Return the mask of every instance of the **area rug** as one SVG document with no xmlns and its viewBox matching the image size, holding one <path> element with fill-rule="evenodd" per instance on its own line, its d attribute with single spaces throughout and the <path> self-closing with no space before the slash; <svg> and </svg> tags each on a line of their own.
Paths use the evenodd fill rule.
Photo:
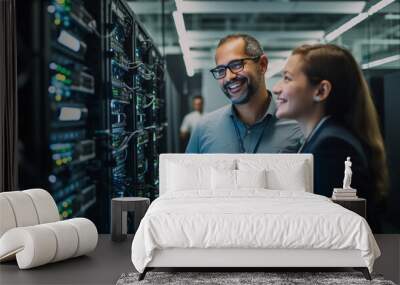
<svg viewBox="0 0 400 285">
<path fill-rule="evenodd" d="M 163 284 L 176 285 L 196 284 L 231 285 L 263 284 L 272 285 L 312 284 L 337 285 L 357 284 L 395 285 L 393 281 L 384 280 L 381 275 L 372 275 L 373 281 L 366 280 L 361 272 L 148 272 L 144 280 L 138 281 L 139 273 L 132 273 L 122 274 L 115 285 L 143 285 L 150 284 L 165 285 Z"/>
</svg>

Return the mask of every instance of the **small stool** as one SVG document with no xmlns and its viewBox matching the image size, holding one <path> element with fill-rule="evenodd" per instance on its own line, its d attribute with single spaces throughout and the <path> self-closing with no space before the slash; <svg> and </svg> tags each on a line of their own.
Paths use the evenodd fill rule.
<svg viewBox="0 0 400 285">
<path fill-rule="evenodd" d="M 119 198 L 113 198 L 111 202 L 111 235 L 112 241 L 124 241 L 127 237 L 127 212 L 134 212 L 134 228 L 135 233 L 150 204 L 150 199 L 142 197 L 123 197 Z"/>
</svg>

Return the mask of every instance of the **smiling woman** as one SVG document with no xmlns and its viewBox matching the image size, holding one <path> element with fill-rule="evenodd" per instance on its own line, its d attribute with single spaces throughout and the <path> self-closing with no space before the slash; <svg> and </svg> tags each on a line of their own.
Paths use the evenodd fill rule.
<svg viewBox="0 0 400 285">
<path fill-rule="evenodd" d="M 290 57 L 283 71 L 283 79 L 275 85 L 273 89 L 274 93 L 278 95 L 277 100 L 277 107 L 278 107 L 276 115 L 279 117 L 285 117 L 295 119 L 302 121 L 305 128 L 303 130 L 306 135 L 310 133 L 310 129 L 312 129 L 310 117 L 314 115 L 317 121 L 323 111 L 323 105 L 314 103 L 316 98 L 321 98 L 316 95 L 318 91 L 318 87 L 308 83 L 308 79 L 302 68 L 303 66 L 301 56 L 295 54 Z"/>
<path fill-rule="evenodd" d="M 307 45 L 294 49 L 283 71 L 283 78 L 274 87 L 273 91 L 277 96 L 277 118 L 290 118 L 298 120 L 306 138 L 299 152 L 314 154 L 315 165 L 314 184 L 314 192 L 321 195 L 330 196 L 334 187 L 340 187 L 343 176 L 343 162 L 349 155 L 353 162 L 354 178 L 353 185 L 359 192 L 361 197 L 368 199 L 368 215 L 371 226 L 376 229 L 376 217 L 379 212 L 380 201 L 384 197 L 387 190 L 387 172 L 386 159 L 383 141 L 379 128 L 377 114 L 367 85 L 359 67 L 351 53 L 344 49 L 334 45 Z"/>
</svg>

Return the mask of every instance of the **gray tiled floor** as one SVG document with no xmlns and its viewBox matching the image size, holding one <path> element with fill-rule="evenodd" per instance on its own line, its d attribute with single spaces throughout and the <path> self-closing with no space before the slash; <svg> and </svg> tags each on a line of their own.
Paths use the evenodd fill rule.
<svg viewBox="0 0 400 285">
<path fill-rule="evenodd" d="M 130 248 L 132 237 L 126 241 L 121 243 L 115 243 L 110 241 L 109 235 L 100 235 L 99 242 L 97 249 L 88 256 L 81 257 L 29 270 L 19 270 L 15 262 L 6 263 L 0 265 L 0 285 L 17 284 L 115 284 L 120 275 L 125 272 L 129 272 L 134 270 L 130 260 Z M 375 272 L 384 274 L 385 278 L 393 281 L 398 284 L 400 280 L 400 235 L 376 235 L 376 239 L 382 252 L 382 257 L 377 260 L 375 264 Z"/>
</svg>

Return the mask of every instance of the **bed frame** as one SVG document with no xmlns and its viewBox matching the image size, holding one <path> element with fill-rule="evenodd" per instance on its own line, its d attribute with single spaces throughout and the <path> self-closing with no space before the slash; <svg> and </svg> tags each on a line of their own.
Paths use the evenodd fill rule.
<svg viewBox="0 0 400 285">
<path fill-rule="evenodd" d="M 349 267 L 362 272 L 367 281 L 372 279 L 359 250 L 340 250 L 318 249 L 252 249 L 229 248 L 219 249 L 211 248 L 207 249 L 187 248 L 169 248 L 155 251 L 152 261 L 148 264 L 143 273 L 139 274 L 139 280 L 143 280 L 147 272 L 156 268 L 235 268 L 241 271 L 252 268 L 338 268 Z M 211 154 L 162 154 L 160 157 L 160 196 L 167 190 L 162 186 L 166 184 L 167 174 L 166 161 L 188 159 L 208 160 L 219 159 L 236 159 L 240 157 L 244 158 L 249 156 L 266 159 L 269 158 L 278 158 L 296 160 L 305 160 L 309 165 L 309 171 L 305 174 L 309 181 L 309 188 L 305 191 L 313 193 L 313 158 L 311 154 L 251 154 Z"/>
<path fill-rule="evenodd" d="M 245 271 L 250 268 L 326 268 L 349 267 L 362 272 L 367 281 L 372 279 L 359 250 L 338 250 L 304 249 L 236 249 L 238 248 L 216 249 L 170 248 L 171 249 L 156 250 L 152 260 L 140 275 L 139 280 L 143 280 L 147 272 L 157 268 L 235 268 L 241 271 Z"/>
</svg>

